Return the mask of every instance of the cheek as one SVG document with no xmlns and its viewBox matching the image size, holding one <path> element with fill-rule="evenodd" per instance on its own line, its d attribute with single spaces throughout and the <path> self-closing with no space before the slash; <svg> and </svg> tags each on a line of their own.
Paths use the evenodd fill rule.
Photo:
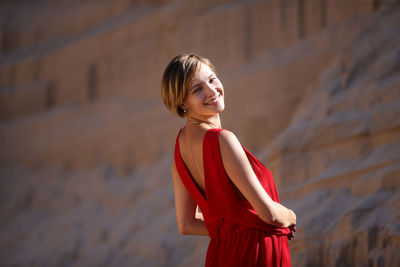
<svg viewBox="0 0 400 267">
<path fill-rule="evenodd" d="M 194 95 L 189 99 L 188 104 L 196 105 L 201 104 L 204 102 L 205 95 L 204 94 L 199 92 L 200 93 L 198 93 Z"/>
<path fill-rule="evenodd" d="M 196 101 L 201 102 L 203 102 L 204 101 L 206 97 L 204 93 L 205 92 L 200 92 L 196 94 Z"/>
</svg>

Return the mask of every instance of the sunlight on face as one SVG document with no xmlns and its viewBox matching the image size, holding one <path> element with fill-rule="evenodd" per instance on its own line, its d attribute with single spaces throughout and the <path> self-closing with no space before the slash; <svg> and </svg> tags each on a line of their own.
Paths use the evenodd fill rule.
<svg viewBox="0 0 400 267">
<path fill-rule="evenodd" d="M 210 67 L 202 63 L 199 70 L 194 76 L 187 97 L 185 101 L 184 106 L 187 111 L 187 115 L 190 115 L 196 117 L 208 117 L 219 113 L 223 111 L 225 107 L 224 100 L 224 90 L 221 81 L 217 78 L 216 74 L 212 71 Z"/>
</svg>

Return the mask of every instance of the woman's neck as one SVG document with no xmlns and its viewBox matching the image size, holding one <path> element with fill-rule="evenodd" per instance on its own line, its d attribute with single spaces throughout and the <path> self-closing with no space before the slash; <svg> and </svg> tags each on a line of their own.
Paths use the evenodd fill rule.
<svg viewBox="0 0 400 267">
<path fill-rule="evenodd" d="M 216 116 L 206 118 L 202 118 L 186 117 L 187 121 L 187 124 L 198 123 L 205 123 L 211 126 L 213 127 L 211 128 L 222 128 L 221 125 L 221 121 L 219 115 L 219 114 Z"/>
</svg>

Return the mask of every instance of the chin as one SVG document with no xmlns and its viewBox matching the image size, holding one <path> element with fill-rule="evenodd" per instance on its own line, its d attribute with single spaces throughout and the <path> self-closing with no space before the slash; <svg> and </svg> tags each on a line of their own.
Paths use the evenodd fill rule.
<svg viewBox="0 0 400 267">
<path fill-rule="evenodd" d="M 220 112 L 224 111 L 225 107 L 225 104 L 224 103 L 220 103 L 222 104 L 218 105 L 218 110 L 220 110 Z"/>
</svg>

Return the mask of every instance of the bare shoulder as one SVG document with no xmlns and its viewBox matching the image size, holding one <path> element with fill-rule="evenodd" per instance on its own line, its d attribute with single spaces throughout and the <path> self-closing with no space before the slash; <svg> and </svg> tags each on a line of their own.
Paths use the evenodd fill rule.
<svg viewBox="0 0 400 267">
<path fill-rule="evenodd" d="M 223 129 L 225 130 L 222 130 L 218 137 L 218 140 L 220 144 L 229 146 L 233 146 L 237 144 L 241 145 L 240 144 L 239 141 L 235 134 L 233 132 Z"/>
<path fill-rule="evenodd" d="M 238 139 L 234 133 L 228 130 L 225 130 L 225 129 L 221 131 L 219 136 L 218 138 L 221 149 L 228 148 L 242 147 Z"/>
</svg>

